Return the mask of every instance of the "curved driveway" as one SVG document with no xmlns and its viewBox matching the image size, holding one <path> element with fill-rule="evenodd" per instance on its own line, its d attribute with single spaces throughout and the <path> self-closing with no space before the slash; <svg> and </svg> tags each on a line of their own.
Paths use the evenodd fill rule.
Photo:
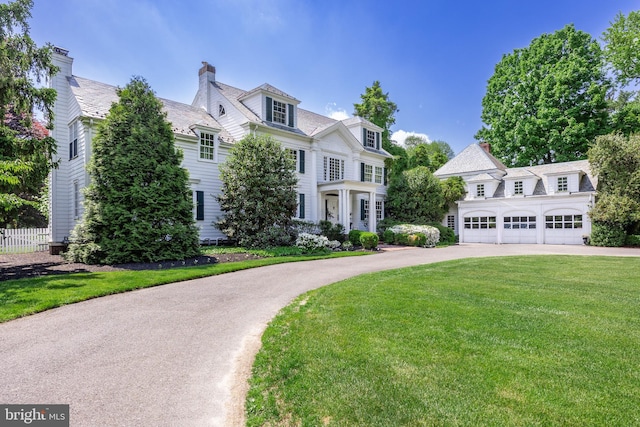
<svg viewBox="0 0 640 427">
<path fill-rule="evenodd" d="M 361 273 L 467 257 L 533 254 L 570 254 L 640 256 L 639 249 L 613 249 L 578 246 L 464 244 L 447 248 L 394 250 L 371 256 L 283 264 L 183 282 L 100 298 L 63 307 L 0 325 L 0 403 L 25 404 L 70 404 L 72 426 L 180 426 L 231 425 L 241 422 L 245 382 L 263 330 L 277 312 L 299 294 Z"/>
</svg>

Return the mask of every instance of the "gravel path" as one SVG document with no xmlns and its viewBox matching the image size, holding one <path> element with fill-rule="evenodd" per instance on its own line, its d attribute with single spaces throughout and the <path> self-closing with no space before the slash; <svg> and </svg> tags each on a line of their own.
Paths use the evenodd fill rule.
<svg viewBox="0 0 640 427">
<path fill-rule="evenodd" d="M 277 312 L 299 294 L 361 273 L 467 257 L 544 254 L 611 255 L 640 256 L 640 249 L 609 249 L 578 246 L 518 245 L 481 245 L 466 244 L 440 249 L 418 249 L 390 251 L 370 256 L 282 264 L 178 283 L 95 299 L 0 324 L 0 402 L 20 404 L 35 403 L 70 404 L 72 426 L 120 425 L 135 426 L 244 426 L 243 403 L 253 358 L 259 347 L 262 331 Z"/>
</svg>

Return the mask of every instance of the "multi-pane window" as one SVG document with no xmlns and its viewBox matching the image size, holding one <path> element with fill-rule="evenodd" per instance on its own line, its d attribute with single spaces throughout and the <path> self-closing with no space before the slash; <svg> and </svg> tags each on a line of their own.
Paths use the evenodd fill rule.
<svg viewBox="0 0 640 427">
<path fill-rule="evenodd" d="M 522 195 L 523 193 L 523 181 L 515 181 L 514 184 L 514 194 L 517 195 Z"/>
<path fill-rule="evenodd" d="M 275 100 L 273 100 L 273 122 L 284 124 L 286 124 L 286 104 L 282 102 Z"/>
<path fill-rule="evenodd" d="M 376 219 L 377 221 L 381 221 L 382 220 L 383 206 L 383 202 L 378 200 L 376 200 Z"/>
<path fill-rule="evenodd" d="M 376 132 L 374 132 L 370 130 L 366 130 L 366 135 L 365 146 L 373 148 L 376 148 Z"/>
<path fill-rule="evenodd" d="M 552 216 L 545 216 L 545 227 L 548 229 L 582 229 L 583 215 L 554 215 Z"/>
<path fill-rule="evenodd" d="M 451 229 L 455 229 L 455 216 L 453 215 L 448 215 L 447 218 L 447 227 Z"/>
<path fill-rule="evenodd" d="M 202 132 L 200 135 L 200 159 L 207 160 L 215 160 L 215 136 L 214 134 Z"/>
<path fill-rule="evenodd" d="M 567 192 L 568 190 L 568 179 L 565 175 L 564 177 L 558 177 L 557 180 L 557 191 L 560 192 Z"/>
<path fill-rule="evenodd" d="M 372 180 L 373 171 L 373 167 L 372 165 L 364 164 L 363 175 L 363 181 L 366 182 L 371 182 Z"/>
<path fill-rule="evenodd" d="M 485 195 L 485 189 L 484 184 L 477 184 L 476 189 L 476 193 L 478 197 L 484 197 Z"/>
<path fill-rule="evenodd" d="M 69 126 L 69 160 L 73 159 L 73 158 L 77 157 L 78 153 L 78 122 L 76 121 Z"/>
<path fill-rule="evenodd" d="M 383 168 L 381 167 L 376 166 L 375 169 L 375 176 L 374 174 L 375 183 L 380 184 L 384 183 L 383 182 Z"/>
<path fill-rule="evenodd" d="M 328 157 L 324 157 L 324 181 L 335 181 L 344 179 L 344 168 L 345 162 L 341 159 Z"/>
<path fill-rule="evenodd" d="M 536 216 L 514 216 L 512 217 L 504 217 L 504 229 L 536 229 Z"/>
<path fill-rule="evenodd" d="M 464 217 L 464 229 L 496 229 L 496 217 L 494 216 L 486 217 L 488 216 L 483 216 L 479 217 Z"/>
<path fill-rule="evenodd" d="M 291 149 L 286 149 L 286 151 L 288 155 L 293 161 L 297 169 L 297 150 Z"/>
</svg>

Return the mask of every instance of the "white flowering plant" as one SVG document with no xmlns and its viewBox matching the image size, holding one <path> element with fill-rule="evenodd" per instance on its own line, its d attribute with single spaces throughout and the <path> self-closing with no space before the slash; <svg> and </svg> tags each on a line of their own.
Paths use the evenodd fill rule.
<svg viewBox="0 0 640 427">
<path fill-rule="evenodd" d="M 300 249 L 305 253 L 313 252 L 323 250 L 330 247 L 330 242 L 326 236 L 317 235 L 309 233 L 300 233 L 297 238 L 295 244 Z"/>
<path fill-rule="evenodd" d="M 401 234 L 410 235 L 414 234 L 421 233 L 425 235 L 426 239 L 425 247 L 435 247 L 440 239 L 440 231 L 436 227 L 425 225 L 398 224 L 389 228 L 394 234 Z"/>
</svg>

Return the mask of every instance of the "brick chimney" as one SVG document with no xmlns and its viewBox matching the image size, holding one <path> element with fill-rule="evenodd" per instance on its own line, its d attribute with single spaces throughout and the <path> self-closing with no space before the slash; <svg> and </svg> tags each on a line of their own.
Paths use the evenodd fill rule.
<svg viewBox="0 0 640 427">
<path fill-rule="evenodd" d="M 485 151 L 489 154 L 491 154 L 491 144 L 486 142 L 483 142 L 479 143 L 479 146 Z"/>
<path fill-rule="evenodd" d="M 203 66 L 199 69 L 199 77 L 201 81 L 203 80 L 206 82 L 215 82 L 215 76 L 216 70 L 214 66 L 207 63 L 208 62 L 202 61 Z"/>
</svg>

